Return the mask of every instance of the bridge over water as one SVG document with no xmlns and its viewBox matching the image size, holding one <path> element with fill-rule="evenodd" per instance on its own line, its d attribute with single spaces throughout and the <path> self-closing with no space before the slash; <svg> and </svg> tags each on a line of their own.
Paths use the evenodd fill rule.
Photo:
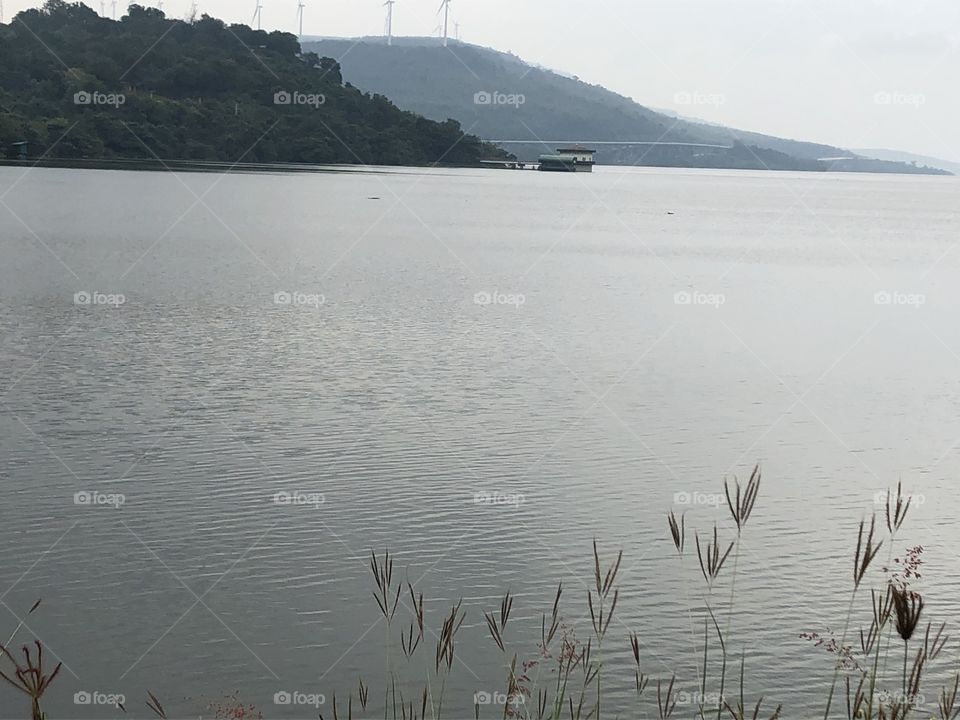
<svg viewBox="0 0 960 720">
<path fill-rule="evenodd" d="M 513 140 L 492 139 L 484 141 L 499 145 L 542 145 L 550 147 L 577 146 L 653 146 L 676 147 L 710 148 L 717 149 L 732 149 L 733 145 L 723 145 L 699 143 L 668 142 L 654 141 L 602 141 L 580 140 Z"/>
</svg>

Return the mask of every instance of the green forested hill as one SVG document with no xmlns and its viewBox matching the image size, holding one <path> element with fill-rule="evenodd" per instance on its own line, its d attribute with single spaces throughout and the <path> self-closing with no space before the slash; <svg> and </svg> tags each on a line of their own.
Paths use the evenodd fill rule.
<svg viewBox="0 0 960 720">
<path fill-rule="evenodd" d="M 457 121 L 436 122 L 399 109 L 384 96 L 366 94 L 344 82 L 337 62 L 301 51 L 297 38 L 288 33 L 255 31 L 245 25 L 230 25 L 206 16 L 192 23 L 167 19 L 160 10 L 133 5 L 119 22 L 103 18 L 83 4 L 49 0 L 42 9 L 21 12 L 7 25 L 0 25 L 0 157 L 17 155 L 26 141 L 29 155 L 63 158 L 151 158 L 239 162 L 348 163 L 421 165 L 435 163 L 472 165 L 499 152 L 463 132 Z"/>
</svg>

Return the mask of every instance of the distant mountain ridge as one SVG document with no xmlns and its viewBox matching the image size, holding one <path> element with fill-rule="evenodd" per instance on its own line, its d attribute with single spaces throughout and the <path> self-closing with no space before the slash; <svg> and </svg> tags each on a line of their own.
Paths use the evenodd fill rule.
<svg viewBox="0 0 960 720">
<path fill-rule="evenodd" d="M 854 152 L 865 157 L 876 158 L 882 160 L 910 163 L 939 168 L 960 175 L 960 163 L 930 156 L 886 149 L 855 149 Z"/>
<path fill-rule="evenodd" d="M 603 87 L 527 63 L 514 55 L 454 40 L 445 48 L 437 38 L 394 38 L 392 47 L 381 37 L 348 39 L 338 38 L 304 39 L 304 49 L 339 60 L 345 81 L 365 91 L 390 97 L 398 106 L 436 120 L 457 119 L 465 131 L 491 140 L 661 142 L 725 146 L 721 148 L 662 146 L 598 146 L 598 163 L 609 164 L 826 171 L 824 170 L 950 174 L 944 171 L 900 162 L 864 158 L 846 149 L 822 144 L 785 139 L 698 122 L 658 112 Z M 507 149 L 522 158 L 531 159 L 552 147 L 545 145 L 505 145 Z M 824 158 L 850 158 L 824 162 Z"/>
</svg>

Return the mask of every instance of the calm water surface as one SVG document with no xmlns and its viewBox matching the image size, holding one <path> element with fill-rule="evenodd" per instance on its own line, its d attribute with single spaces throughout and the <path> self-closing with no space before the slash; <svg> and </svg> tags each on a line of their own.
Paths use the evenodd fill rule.
<svg viewBox="0 0 960 720">
<path fill-rule="evenodd" d="M 831 674 L 831 658 L 797 637 L 805 630 L 843 629 L 857 522 L 900 477 L 917 498 L 892 554 L 922 543 L 929 617 L 955 624 L 960 615 L 960 537 L 954 521 L 960 508 L 960 283 L 960 181 L 939 178 L 626 170 L 575 176 L 497 171 L 400 171 L 312 175 L 217 175 L 3 168 L 0 172 L 0 637 L 40 638 L 65 665 L 45 708 L 52 718 L 118 718 L 113 708 L 74 704 L 76 692 L 124 693 L 130 717 L 145 717 L 145 690 L 160 695 L 172 717 L 211 717 L 233 692 L 271 718 L 316 718 L 316 709 L 273 704 L 276 692 L 322 693 L 343 701 L 361 677 L 372 687 L 369 716 L 382 712 L 385 627 L 371 593 L 370 549 L 395 553 L 395 578 L 422 590 L 432 633 L 459 597 L 466 613 L 445 703 L 448 717 L 472 717 L 473 693 L 503 690 L 508 664 L 488 637 L 482 613 L 496 608 L 506 588 L 517 596 L 507 634 L 509 657 L 536 658 L 541 616 L 563 580 L 562 616 L 583 641 L 591 634 L 586 599 L 594 537 L 606 562 L 623 548 L 619 605 L 603 651 L 610 672 L 606 708 L 622 717 L 651 717 L 655 703 L 633 700 L 628 632 L 640 633 L 645 671 L 655 678 L 676 674 L 683 693 L 695 693 L 705 591 L 694 552 L 679 564 L 664 521 L 667 511 L 686 511 L 687 527 L 733 536 L 725 507 L 717 507 L 723 479 L 763 463 L 764 485 L 737 559 L 736 611 L 728 616 L 732 558 L 709 598 L 729 627 L 731 653 L 746 656 L 748 694 L 784 702 L 788 717 L 814 717 Z M 392 630 L 394 660 L 404 678 L 424 678 L 436 638 L 430 632 L 410 668 L 397 648 L 411 603 L 404 597 Z M 23 717 L 23 698 L 0 686 L 0 717 Z M 680 704 L 676 717 L 693 717 L 693 706 Z"/>
</svg>

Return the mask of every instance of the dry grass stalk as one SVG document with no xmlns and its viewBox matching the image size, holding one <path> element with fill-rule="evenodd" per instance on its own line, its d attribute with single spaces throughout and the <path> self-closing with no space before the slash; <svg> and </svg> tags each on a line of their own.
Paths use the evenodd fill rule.
<svg viewBox="0 0 960 720">
<path fill-rule="evenodd" d="M 604 607 L 601 600 L 596 610 L 595 610 L 591 592 L 588 595 L 588 604 L 591 620 L 595 634 L 600 642 L 604 638 L 615 611 L 619 595 L 619 591 L 615 590 L 610 607 L 604 617 Z"/>
<path fill-rule="evenodd" d="M 388 548 L 382 561 L 378 561 L 375 553 L 371 552 L 370 568 L 375 580 L 376 588 L 374 595 L 381 612 L 389 624 L 395 615 L 399 599 L 400 589 L 399 582 L 394 593 L 392 582 L 393 572 L 393 559 Z"/>
<path fill-rule="evenodd" d="M 859 682 L 855 691 L 851 693 L 851 681 L 849 676 L 845 677 L 847 700 L 847 716 L 848 720 L 858 720 L 867 716 L 866 715 L 864 708 L 867 703 L 867 698 L 864 689 L 864 683 L 866 679 L 866 673 L 861 673 Z"/>
<path fill-rule="evenodd" d="M 461 613 L 462 598 L 452 607 L 450 613 L 444 621 L 437 644 L 436 653 L 436 670 L 438 675 L 442 666 L 446 664 L 447 670 L 451 669 L 454 661 L 455 651 L 455 640 L 456 634 L 465 620 L 465 613 Z"/>
<path fill-rule="evenodd" d="M 928 623 L 925 633 L 923 651 L 925 656 L 928 661 L 936 660 L 948 642 L 950 636 L 943 634 L 947 624 L 942 622 L 932 639 L 930 634 L 932 625 Z"/>
<path fill-rule="evenodd" d="M 866 635 L 861 627 L 859 632 L 861 653 L 865 656 L 871 655 L 874 649 L 878 644 L 881 637 L 882 627 L 877 625 L 875 618 L 871 623 Z"/>
<path fill-rule="evenodd" d="M 597 597 L 595 605 L 592 591 L 588 590 L 588 606 L 592 625 L 598 645 L 598 654 L 602 655 L 602 645 L 615 612 L 619 596 L 619 588 L 614 587 L 624 552 L 620 550 L 616 560 L 602 573 L 596 539 L 593 544 L 595 590 Z M 602 699 L 602 685 L 601 678 L 602 658 L 587 680 L 588 686 L 595 678 L 596 682 L 596 702 L 591 715 L 595 714 L 599 720 L 601 715 Z M 609 609 L 605 606 L 609 598 L 610 602 Z M 609 595 L 613 590 L 612 599 Z"/>
<path fill-rule="evenodd" d="M 47 690 L 62 668 L 62 663 L 58 663 L 50 675 L 44 673 L 43 666 L 43 651 L 41 643 L 35 639 L 36 659 L 31 654 L 30 648 L 27 644 L 21 648 L 25 659 L 24 664 L 20 664 L 5 646 L 0 646 L 0 652 L 13 664 L 15 671 L 12 678 L 0 670 L 0 677 L 17 690 L 28 696 L 31 702 L 32 720 L 43 720 L 44 716 L 40 708 L 40 701 Z"/>
<path fill-rule="evenodd" d="M 162 720 L 166 720 L 167 716 L 163 707 L 154 694 L 148 690 L 147 694 L 149 698 L 145 705 L 158 717 Z"/>
<path fill-rule="evenodd" d="M 668 522 L 672 539 L 679 556 L 682 558 L 685 545 L 685 516 L 681 515 L 679 523 L 672 509 L 668 516 Z"/>
<path fill-rule="evenodd" d="M 335 692 L 332 696 L 332 712 L 333 720 L 340 720 L 338 706 Z M 348 698 L 348 709 L 347 720 L 352 720 L 352 692 Z M 324 720 L 322 714 L 319 715 L 320 720 Z"/>
<path fill-rule="evenodd" d="M 580 720 L 582 713 L 584 697 L 581 693 L 579 703 L 574 709 L 573 701 L 572 697 L 568 698 L 568 702 L 570 715 L 571 720 Z"/>
<path fill-rule="evenodd" d="M 657 707 L 660 720 L 667 720 L 672 716 L 677 704 L 677 698 L 674 692 L 675 676 L 672 676 L 664 693 L 662 680 L 658 678 L 657 685 Z"/>
<path fill-rule="evenodd" d="M 706 582 L 711 585 L 718 576 L 723 566 L 734 546 L 733 542 L 721 553 L 716 523 L 714 524 L 712 544 L 709 540 L 702 548 L 698 534 L 694 534 L 701 571 Z"/>
<path fill-rule="evenodd" d="M 918 649 L 912 665 L 907 673 L 907 645 L 905 641 L 905 663 L 904 667 L 905 677 L 903 695 L 896 699 L 896 704 L 902 709 L 904 719 L 920 698 L 920 690 L 923 672 L 927 661 L 923 648 Z"/>
<path fill-rule="evenodd" d="M 649 678 L 641 672 L 640 649 L 640 641 L 637 633 L 634 632 L 630 634 L 631 647 L 635 663 L 635 687 L 638 696 L 642 695 L 646 688 L 649 682 Z"/>
<path fill-rule="evenodd" d="M 721 699 L 722 705 L 728 712 L 734 720 L 747 720 L 747 711 L 744 702 L 745 657 L 741 656 L 740 671 L 740 695 L 736 707 L 730 705 L 724 698 L 721 691 Z M 755 705 L 751 716 L 751 720 L 758 720 L 764 697 L 761 697 Z M 778 705 L 772 714 L 768 716 L 768 720 L 779 720 L 782 710 L 782 705 Z"/>
<path fill-rule="evenodd" d="M 359 688 L 358 692 L 362 710 L 366 710 L 368 702 L 369 696 L 369 686 L 365 686 L 361 676 L 359 680 Z"/>
<path fill-rule="evenodd" d="M 880 627 L 883 628 L 891 617 L 893 606 L 893 591 L 892 586 L 888 583 L 886 591 L 882 594 L 874 590 L 871 591 L 874 622 Z"/>
<path fill-rule="evenodd" d="M 0 646 L 9 646 L 14 640 L 16 636 L 23 627 L 25 622 L 21 620 L 5 643 Z M 31 615 L 37 610 L 43 599 L 38 599 L 27 612 L 27 616 Z"/>
<path fill-rule="evenodd" d="M 907 710 L 905 704 L 898 700 L 892 703 L 889 709 L 882 707 L 882 706 L 878 708 L 878 720 L 905 720 Z"/>
<path fill-rule="evenodd" d="M 599 669 L 597 665 L 592 662 L 592 638 L 590 638 L 582 653 L 580 660 L 585 676 L 585 685 L 589 685 L 592 681 Z"/>
<path fill-rule="evenodd" d="M 414 634 L 415 626 L 412 622 L 405 634 L 401 631 L 401 648 L 405 657 L 409 662 L 419 645 L 422 639 L 422 633 Z"/>
<path fill-rule="evenodd" d="M 541 639 L 542 648 L 545 652 L 548 649 L 559 628 L 559 604 L 562 593 L 562 583 L 560 583 L 553 604 L 551 615 L 551 621 L 549 629 L 547 629 L 546 622 L 546 616 L 542 616 Z"/>
<path fill-rule="evenodd" d="M 420 635 L 422 636 L 424 631 L 424 605 L 422 591 L 418 596 L 415 592 L 411 584 L 408 581 L 408 587 L 415 618 Z"/>
<path fill-rule="evenodd" d="M 859 588 L 871 565 L 883 544 L 883 540 L 875 544 L 876 516 L 872 514 L 869 528 L 867 531 L 865 520 L 860 520 L 857 543 L 854 555 L 853 580 L 853 587 L 843 632 L 840 643 L 841 649 L 845 646 L 854 604 Z M 877 673 L 880 645 L 876 638 L 869 637 L 861 640 L 861 645 L 869 644 L 877 649 L 877 655 L 871 675 L 871 686 L 868 698 L 867 715 L 871 717 L 873 710 L 873 702 Z M 881 601 L 872 591 L 874 621 L 874 625 L 879 625 L 878 620 L 889 616 L 890 611 L 888 605 L 891 599 L 886 597 Z M 828 720 L 840 669 L 839 664 L 835 669 L 827 700 L 824 716 L 824 720 Z M 906 669 L 904 675 L 904 692 L 906 689 Z M 891 596 L 893 600 L 896 608 L 896 598 Z M 893 592 L 888 588 L 888 593 Z"/>
<path fill-rule="evenodd" d="M 731 515 L 737 527 L 739 535 L 749 519 L 753 509 L 759 490 L 761 477 L 760 466 L 756 464 L 745 487 L 742 491 L 739 481 L 734 477 L 735 492 L 732 496 L 726 479 L 724 483 L 724 487 L 726 499 Z"/>
<path fill-rule="evenodd" d="M 741 702 L 736 709 L 732 707 L 727 703 L 723 704 L 734 720 L 747 720 L 746 712 Z M 761 698 L 757 703 L 752 713 L 751 720 L 758 720 L 761 706 L 764 698 Z M 768 720 L 780 720 L 782 711 L 782 705 L 778 705 L 774 712 L 768 718 Z"/>
<path fill-rule="evenodd" d="M 896 619 L 896 629 L 901 638 L 906 642 L 912 638 L 918 624 L 924 605 L 923 598 L 917 593 L 906 589 L 894 588 L 892 592 Z"/>
<path fill-rule="evenodd" d="M 483 613 L 492 638 L 502 652 L 506 652 L 503 640 L 503 632 L 509 619 L 510 612 L 512 608 L 513 599 L 509 591 L 507 591 L 502 601 L 500 610 L 499 621 L 496 616 L 491 613 Z"/>
<path fill-rule="evenodd" d="M 513 706 L 517 699 L 522 697 L 522 690 L 519 684 L 516 673 L 517 655 L 515 654 L 512 659 L 509 669 L 507 688 L 503 708 L 503 720 L 512 715 L 514 709 Z"/>
<path fill-rule="evenodd" d="M 538 711 L 537 720 L 543 720 L 546 714 L 548 699 L 547 691 L 544 689 L 538 691 L 538 700 L 537 707 Z"/>
<path fill-rule="evenodd" d="M 913 497 L 907 496 L 904 502 L 904 497 L 902 493 L 902 483 L 898 481 L 896 500 L 893 506 L 893 513 L 891 513 L 891 495 L 888 489 L 885 506 L 886 514 L 886 523 L 891 536 L 895 535 L 904 521 Z"/>
<path fill-rule="evenodd" d="M 955 675 L 953 686 L 949 689 L 945 687 L 941 689 L 938 705 L 938 711 L 940 720 L 956 720 L 960 714 L 960 708 L 956 704 L 958 693 L 960 689 L 960 675 Z"/>
<path fill-rule="evenodd" d="M 858 589 L 870 566 L 882 545 L 883 541 L 873 545 L 875 530 L 875 516 L 872 516 L 869 531 L 864 539 L 864 532 L 865 522 L 861 521 L 859 529 L 857 546 L 855 552 L 853 577 L 855 590 Z"/>
<path fill-rule="evenodd" d="M 417 714 L 412 700 L 408 701 L 404 700 L 402 690 L 400 693 L 400 702 L 401 718 L 404 720 L 426 720 L 426 711 L 427 689 L 423 688 L 421 699 L 422 703 L 420 715 Z M 396 717 L 395 708 L 394 709 L 394 717 Z"/>
<path fill-rule="evenodd" d="M 593 545 L 594 565 L 596 592 L 601 598 L 606 598 L 616 578 L 622 560 L 623 550 L 619 551 L 618 556 L 614 564 L 609 567 L 603 577 L 603 581 L 601 583 L 601 569 L 596 540 L 594 540 Z"/>
<path fill-rule="evenodd" d="M 892 586 L 888 583 L 886 592 L 880 593 L 874 589 L 871 590 L 872 606 L 873 613 L 870 627 L 865 635 L 861 628 L 860 633 L 860 640 L 861 650 L 864 656 L 869 656 L 875 648 L 879 649 L 879 643 L 882 638 L 882 633 L 891 616 L 893 607 L 893 595 Z"/>
<path fill-rule="evenodd" d="M 410 625 L 406 634 L 401 633 L 401 645 L 402 651 L 408 662 L 415 652 L 424 637 L 424 615 L 423 594 L 416 594 L 411 584 L 408 581 L 408 586 L 414 618 Z M 416 629 L 416 635 L 413 633 Z"/>
</svg>

